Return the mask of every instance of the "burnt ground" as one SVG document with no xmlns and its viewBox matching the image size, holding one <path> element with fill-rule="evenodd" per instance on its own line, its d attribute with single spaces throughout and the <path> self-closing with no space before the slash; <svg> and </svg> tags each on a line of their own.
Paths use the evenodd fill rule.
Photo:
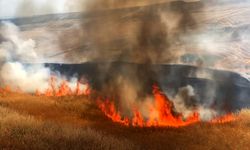
<svg viewBox="0 0 250 150">
<path fill-rule="evenodd" d="M 221 88 L 220 94 L 226 96 L 231 101 L 230 105 L 234 110 L 238 116 L 236 121 L 222 124 L 199 123 L 180 128 L 162 127 L 141 128 L 135 127 L 127 127 L 113 122 L 104 115 L 98 108 L 95 101 L 92 96 L 80 96 L 52 97 L 36 96 L 31 94 L 5 93 L 0 93 L 0 148 L 3 149 L 198 149 L 248 149 L 250 137 L 249 133 L 250 129 L 249 109 L 244 109 L 248 103 L 243 98 L 237 97 L 237 93 L 233 92 L 236 88 L 241 93 L 248 94 L 249 82 L 238 74 L 231 72 L 207 69 L 202 68 L 208 73 L 213 76 L 213 80 L 196 77 L 190 77 L 190 72 L 197 71 L 198 68 L 180 65 L 155 65 L 154 75 L 156 73 L 159 85 L 165 90 L 169 88 L 176 89 L 187 84 L 192 84 L 196 91 L 204 87 L 211 82 L 217 84 L 217 87 Z M 54 71 L 58 71 L 65 75 L 72 76 L 72 73 L 78 73 L 79 78 L 83 75 L 90 81 L 92 88 L 97 90 L 102 83 L 112 77 L 107 75 L 103 78 L 99 78 L 99 75 L 104 75 L 97 66 L 104 66 L 104 62 L 99 65 L 91 63 L 91 64 L 66 65 L 54 64 L 47 64 L 48 67 L 53 68 Z M 125 64 L 127 69 L 132 67 L 141 68 L 142 66 L 137 64 L 119 63 L 111 63 L 110 70 L 116 70 L 116 73 L 121 74 Z M 170 77 L 175 72 L 174 78 Z"/>
<path fill-rule="evenodd" d="M 207 69 L 201 69 L 207 73 L 207 77 L 213 77 L 213 80 L 205 77 L 191 76 L 189 72 L 195 72 L 200 69 L 195 67 L 179 65 L 155 65 L 154 75 L 156 75 L 160 86 L 167 94 L 168 88 L 177 89 L 188 84 L 192 85 L 201 97 L 204 96 L 198 91 L 203 91 L 206 86 L 216 82 L 219 95 L 216 95 L 218 99 L 223 98 L 230 100 L 231 109 L 235 111 L 238 116 L 236 121 L 222 124 L 199 123 L 180 128 L 162 127 L 141 128 L 135 127 L 127 127 L 113 122 L 104 115 L 98 108 L 95 101 L 92 96 L 81 96 L 51 97 L 37 96 L 30 94 L 4 93 L 0 93 L 0 149 L 198 149 L 248 149 L 250 137 L 250 114 L 248 109 L 242 109 L 248 106 L 247 99 L 236 94 L 242 93 L 247 97 L 249 86 L 249 81 L 238 74 L 231 72 Z M 64 64 L 47 64 L 47 66 L 67 76 L 77 73 L 79 78 L 83 76 L 89 80 L 93 89 L 97 90 L 105 81 L 114 79 L 110 72 L 104 76 L 104 72 L 101 71 L 100 66 L 106 68 L 104 63 L 87 63 L 85 64 L 66 65 Z M 123 74 L 122 70 L 134 68 L 139 69 L 143 68 L 143 65 L 124 63 L 109 63 L 109 71 L 115 70 L 117 74 Z M 237 89 L 239 93 L 233 91 Z M 101 76 L 106 78 L 99 78 Z"/>
<path fill-rule="evenodd" d="M 234 72 L 210 69 L 201 67 L 197 67 L 184 65 L 150 65 L 120 62 L 104 63 L 98 63 L 66 64 L 47 64 L 46 66 L 51 68 L 53 71 L 58 72 L 68 77 L 77 76 L 80 78 L 83 77 L 87 79 L 93 89 L 99 91 L 109 83 L 109 81 L 113 81 L 117 76 L 121 76 L 130 77 L 130 72 L 139 72 L 136 76 L 138 75 L 143 85 L 147 87 L 145 91 L 151 92 L 152 88 L 152 84 L 158 84 L 162 90 L 170 97 L 175 96 L 179 88 L 189 85 L 193 87 L 196 94 L 196 98 L 200 101 L 201 104 L 206 104 L 210 100 L 214 101 L 214 105 L 216 105 L 217 109 L 225 109 L 236 112 L 237 111 L 244 108 L 248 108 L 250 105 L 249 96 L 250 98 L 250 81 L 239 74 Z M 147 81 L 152 79 L 152 81 Z"/>
</svg>

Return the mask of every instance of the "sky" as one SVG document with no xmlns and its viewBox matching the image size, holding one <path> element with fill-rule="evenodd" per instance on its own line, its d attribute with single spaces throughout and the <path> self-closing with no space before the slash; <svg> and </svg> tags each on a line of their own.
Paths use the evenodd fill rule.
<svg viewBox="0 0 250 150">
<path fill-rule="evenodd" d="M 29 16 L 45 14 L 57 13 L 74 12 L 78 12 L 83 10 L 85 0 L 0 0 L 0 18 L 10 18 L 24 16 Z"/>
<path fill-rule="evenodd" d="M 75 12 L 79 12 L 84 11 L 87 6 L 87 3 L 97 2 L 99 1 L 102 8 L 103 2 L 104 1 L 114 4 L 119 3 L 123 4 L 123 6 L 117 6 L 120 7 L 128 7 L 136 5 L 144 5 L 152 3 L 171 1 L 175 1 L 173 0 L 122 0 L 124 1 L 118 0 L 0 0 L 0 18 L 10 18 L 26 16 L 30 16 L 46 14 L 60 13 Z M 195 1 L 199 1 L 197 0 L 182 0 L 186 2 Z M 108 7 L 106 6 L 104 5 L 104 7 Z"/>
</svg>

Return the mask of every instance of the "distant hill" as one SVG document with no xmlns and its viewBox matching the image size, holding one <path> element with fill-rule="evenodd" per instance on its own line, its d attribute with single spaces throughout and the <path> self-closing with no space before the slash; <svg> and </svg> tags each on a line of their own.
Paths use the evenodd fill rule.
<svg viewBox="0 0 250 150">
<path fill-rule="evenodd" d="M 14 23 L 19 26 L 29 24 L 36 24 L 45 23 L 49 21 L 58 21 L 68 19 L 81 19 L 91 17 L 98 17 L 107 15 L 120 13 L 125 14 L 123 13 L 128 13 L 142 9 L 147 9 L 158 8 L 165 9 L 169 8 L 169 6 L 177 8 L 179 8 L 181 4 L 182 5 L 189 8 L 190 9 L 194 10 L 199 9 L 202 4 L 201 2 L 186 2 L 178 1 L 174 2 L 168 2 L 143 6 L 138 6 L 126 8 L 118 8 L 114 9 L 100 10 L 88 12 L 76 12 L 61 14 L 53 14 L 43 15 L 28 17 L 13 18 L 5 19 L 0 19 L 0 21 L 10 21 Z"/>
<path fill-rule="evenodd" d="M 119 62 L 108 63 L 102 62 L 97 63 L 69 64 L 47 64 L 46 66 L 52 69 L 52 70 L 60 72 L 62 75 L 69 76 L 78 75 L 79 78 L 83 76 L 87 78 L 91 85 L 95 90 L 99 90 L 102 86 L 106 87 L 111 85 L 108 85 L 109 81 L 113 81 L 117 76 L 121 76 L 128 77 L 128 69 L 136 72 L 139 68 L 142 72 L 144 67 L 151 67 L 152 74 L 148 73 L 143 76 L 155 76 L 155 81 L 150 82 L 144 81 L 146 86 L 149 88 L 149 92 L 151 92 L 151 88 L 153 83 L 158 83 L 164 92 L 166 92 L 169 96 L 173 96 L 177 93 L 179 88 L 189 85 L 191 85 L 194 89 L 200 102 L 205 104 L 209 100 L 213 101 L 220 107 L 224 107 L 225 104 L 230 105 L 229 109 L 236 111 L 242 108 L 246 108 L 250 107 L 250 81 L 244 78 L 240 75 L 234 72 L 224 71 L 202 68 L 198 68 L 193 66 L 181 65 L 155 65 L 147 66 L 143 64 L 139 64 Z M 197 75 L 201 72 L 206 76 L 201 75 Z M 214 95 L 210 94 L 214 92 Z M 144 78 L 139 78 L 142 80 Z"/>
<path fill-rule="evenodd" d="M 43 57 L 47 62 L 79 63 L 94 60 L 88 57 L 94 51 L 103 54 L 101 59 L 108 60 L 112 57 L 117 58 L 116 54 L 126 53 L 132 50 L 130 45 L 136 40 L 137 32 L 135 27 L 141 21 L 146 14 L 154 13 L 159 9 L 163 14 L 167 14 L 172 11 L 175 12 L 186 10 L 194 20 L 195 26 L 191 23 L 185 25 L 187 29 L 184 38 L 177 38 L 184 41 L 174 42 L 171 41 L 171 48 L 178 51 L 180 55 L 172 59 L 184 61 L 180 63 L 195 64 L 199 59 L 203 60 L 205 66 L 223 69 L 246 73 L 250 73 L 250 53 L 247 51 L 250 46 L 249 40 L 250 30 L 250 25 L 248 17 L 250 14 L 250 2 L 247 0 L 236 1 L 238 0 L 224 0 L 220 1 L 212 0 L 206 0 L 204 1 L 190 1 L 188 2 L 180 1 L 160 3 L 150 5 L 94 11 L 82 13 L 53 14 L 21 18 L 5 19 L 0 21 L 10 21 L 19 26 L 24 37 L 34 39 L 37 44 L 37 53 Z M 95 39 L 103 39 L 97 44 Z M 99 32 L 105 33 L 101 37 Z M 147 22 L 151 22 L 152 19 L 148 19 Z M 101 23 L 104 26 L 100 29 Z M 115 26 L 110 28 L 110 24 Z M 122 29 L 126 30 L 125 33 Z"/>
</svg>

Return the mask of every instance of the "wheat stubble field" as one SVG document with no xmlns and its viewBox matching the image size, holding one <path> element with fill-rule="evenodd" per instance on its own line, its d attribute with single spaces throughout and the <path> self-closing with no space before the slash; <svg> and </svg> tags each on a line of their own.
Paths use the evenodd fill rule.
<svg viewBox="0 0 250 150">
<path fill-rule="evenodd" d="M 0 95 L 0 144 L 1 149 L 228 149 L 247 149 L 250 147 L 249 143 L 250 135 L 250 110 L 242 110 L 238 115 L 238 120 L 229 123 L 221 124 L 212 124 L 204 123 L 196 124 L 180 128 L 160 128 L 155 127 L 149 128 L 127 127 L 113 122 L 104 116 L 98 108 L 93 100 L 85 96 L 69 96 L 57 98 L 55 97 L 47 97 L 13 93 L 4 94 Z"/>
<path fill-rule="evenodd" d="M 10 21 L 18 28 L 18 34 L 24 42 L 29 39 L 35 40 L 31 44 L 34 52 L 39 57 L 35 59 L 19 58 L 19 53 L 15 53 L 11 61 L 20 61 L 20 63 L 58 63 L 55 67 L 56 72 L 60 70 L 71 77 L 77 73 L 85 75 L 102 86 L 107 86 L 106 77 L 112 81 L 115 76 L 113 72 L 124 76 L 129 75 L 129 81 L 133 82 L 133 78 L 142 80 L 142 84 L 150 78 L 145 78 L 149 65 L 139 77 L 132 71 L 143 70 L 139 65 L 129 73 L 127 66 L 117 65 L 112 70 L 111 63 L 105 64 L 101 62 L 116 61 L 147 64 L 149 57 L 153 64 L 180 64 L 197 65 L 198 69 L 178 66 L 156 67 L 161 71 L 160 80 L 164 86 L 169 85 L 177 89 L 191 83 L 203 96 L 214 97 L 206 90 L 211 89 L 217 96 L 216 102 L 228 100 L 237 116 L 235 121 L 219 124 L 214 124 L 202 122 L 179 128 L 169 127 L 129 127 L 113 122 L 102 113 L 96 103 L 96 99 L 91 96 L 75 96 L 49 97 L 30 94 L 7 92 L 0 93 L 0 149 L 14 150 L 25 149 L 39 150 L 48 149 L 105 149 L 118 150 L 123 149 L 127 150 L 148 149 L 191 149 L 196 150 L 205 149 L 246 150 L 250 149 L 250 126 L 249 93 L 250 82 L 239 74 L 243 74 L 249 78 L 250 59 L 249 46 L 249 38 L 250 26 L 248 17 L 250 13 L 249 3 L 243 0 L 239 1 L 233 0 L 219 2 L 206 0 L 202 2 L 196 0 L 174 1 L 158 0 L 157 2 L 148 0 L 150 4 L 145 4 L 141 1 L 118 5 L 110 8 L 104 5 L 99 5 L 109 8 L 102 10 L 91 10 L 87 13 L 79 12 L 60 14 L 52 14 L 20 18 L 0 19 L 0 21 Z M 232 71 L 237 73 L 225 72 L 202 74 L 191 76 L 193 72 L 198 72 L 202 64 L 206 67 Z M 73 68 L 61 65 L 85 62 L 102 63 L 98 65 L 80 66 Z M 1 44 L 6 42 L 5 38 L 0 37 Z M 100 80 L 94 80 L 94 76 L 101 76 Z M 212 88 L 206 88 L 210 83 Z M 163 53 L 158 49 L 164 49 Z M 156 68 L 150 68 L 151 72 Z M 14 47 L 19 44 L 14 43 Z"/>
</svg>

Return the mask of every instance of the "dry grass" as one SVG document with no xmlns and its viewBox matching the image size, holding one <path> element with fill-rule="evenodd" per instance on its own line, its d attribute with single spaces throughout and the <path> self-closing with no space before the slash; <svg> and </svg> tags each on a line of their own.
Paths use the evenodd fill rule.
<svg viewBox="0 0 250 150">
<path fill-rule="evenodd" d="M 113 123 L 100 112 L 92 101 L 85 97 L 69 97 L 57 98 L 37 97 L 29 95 L 17 94 L 4 95 L 0 96 L 0 149 L 116 149 L 203 149 L 249 149 L 250 145 L 250 110 L 242 110 L 239 114 L 239 118 L 237 121 L 225 124 L 219 124 L 215 125 L 209 124 L 197 124 L 181 128 L 138 128 L 126 127 Z"/>
<path fill-rule="evenodd" d="M 0 145 L 1 149 L 129 149 L 133 148 L 133 144 L 125 139 L 118 139 L 87 127 L 79 128 L 75 128 L 74 126 L 66 125 L 60 125 L 53 122 L 37 120 L 34 117 L 21 115 L 15 111 L 1 107 L 0 108 Z"/>
</svg>

